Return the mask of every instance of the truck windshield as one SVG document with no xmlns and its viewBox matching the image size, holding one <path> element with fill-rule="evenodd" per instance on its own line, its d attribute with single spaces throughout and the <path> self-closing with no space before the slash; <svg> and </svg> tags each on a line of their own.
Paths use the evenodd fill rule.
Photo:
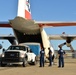
<svg viewBox="0 0 76 75">
<path fill-rule="evenodd" d="M 26 49 L 26 47 L 22 46 L 11 46 L 7 49 L 10 50 L 21 50 L 25 51 Z"/>
</svg>

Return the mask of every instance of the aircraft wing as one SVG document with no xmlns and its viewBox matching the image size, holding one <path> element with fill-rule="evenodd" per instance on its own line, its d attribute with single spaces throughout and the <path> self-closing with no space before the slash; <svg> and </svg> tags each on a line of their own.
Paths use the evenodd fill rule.
<svg viewBox="0 0 76 75">
<path fill-rule="evenodd" d="M 10 23 L 8 22 L 0 22 L 0 27 L 11 27 Z"/>
<path fill-rule="evenodd" d="M 10 35 L 0 35 L 0 39 L 16 39 L 14 35 L 8 34 Z"/>
<path fill-rule="evenodd" d="M 38 25 L 40 27 L 46 27 L 51 26 L 49 27 L 54 27 L 67 26 L 76 26 L 76 21 L 69 22 L 71 21 L 67 22 L 65 22 L 61 21 L 63 22 L 59 21 L 37 21 L 30 19 L 27 20 L 27 19 L 20 17 L 15 17 L 15 19 L 11 20 L 8 21 L 10 22 L 0 22 L 0 27 L 12 27 L 10 26 L 15 27 L 11 25 L 13 24 L 12 23 L 14 23 L 14 25 L 18 25 L 16 24 L 20 25 L 18 24 L 23 25 L 27 25 L 25 24 L 30 25 L 31 23 L 33 27 L 34 24 L 34 27 Z M 14 22 L 12 22 L 12 21 L 13 21 Z"/>
<path fill-rule="evenodd" d="M 0 35 L 0 39 L 10 40 L 8 41 L 12 44 L 16 44 L 15 40 L 16 40 L 15 36 L 10 34 L 8 35 Z"/>
<path fill-rule="evenodd" d="M 74 50 L 71 44 L 71 41 L 76 40 L 76 35 L 70 35 L 66 34 L 63 34 L 59 35 L 48 35 L 49 40 L 65 40 L 67 41 L 59 45 L 59 46 L 63 47 L 61 46 L 67 45 L 65 46 L 70 47 L 71 51 L 74 52 Z"/>
<path fill-rule="evenodd" d="M 18 17 L 13 18 L 15 19 L 9 20 L 9 22 L 0 22 L 0 27 L 12 27 L 12 28 L 24 33 L 31 34 L 35 33 L 39 33 L 40 32 L 40 28 L 47 27 L 54 27 L 67 26 L 76 26 L 76 22 L 72 21 L 74 22 L 60 22 L 56 21 L 58 22 L 52 21 L 36 21 L 31 19 L 27 19 L 17 16 Z"/>
<path fill-rule="evenodd" d="M 66 22 L 54 21 L 43 21 L 45 22 L 41 21 L 36 21 L 35 24 L 36 22 L 39 26 L 40 27 L 48 27 L 48 26 L 52 27 L 56 27 L 67 26 L 76 26 L 76 21 L 70 22 Z"/>
<path fill-rule="evenodd" d="M 63 34 L 59 34 L 61 35 L 48 35 L 49 40 L 76 40 L 76 35 Z"/>
</svg>

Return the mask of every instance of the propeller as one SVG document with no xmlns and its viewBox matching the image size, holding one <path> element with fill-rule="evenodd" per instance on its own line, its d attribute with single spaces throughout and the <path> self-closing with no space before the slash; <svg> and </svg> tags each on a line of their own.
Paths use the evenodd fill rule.
<svg viewBox="0 0 76 75">
<path fill-rule="evenodd" d="M 63 42 L 65 43 L 60 44 L 59 46 L 61 47 L 65 45 L 68 47 L 70 47 L 71 51 L 74 52 L 74 50 L 71 44 L 72 43 Z"/>
</svg>

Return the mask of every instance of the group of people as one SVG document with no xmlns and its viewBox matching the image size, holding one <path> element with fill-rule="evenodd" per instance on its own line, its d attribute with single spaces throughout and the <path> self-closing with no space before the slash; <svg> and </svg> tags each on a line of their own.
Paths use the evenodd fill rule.
<svg viewBox="0 0 76 75">
<path fill-rule="evenodd" d="M 62 48 L 61 46 L 57 46 L 59 47 L 58 54 L 58 65 L 59 69 L 60 67 L 64 67 L 64 56 L 65 52 Z M 40 52 L 40 67 L 44 67 L 45 59 L 45 48 L 42 48 Z M 52 51 L 49 47 L 48 49 L 49 51 L 48 52 L 49 58 L 48 56 L 49 61 L 49 65 L 47 66 L 52 66 L 52 63 L 54 59 L 54 55 L 52 55 Z"/>
</svg>

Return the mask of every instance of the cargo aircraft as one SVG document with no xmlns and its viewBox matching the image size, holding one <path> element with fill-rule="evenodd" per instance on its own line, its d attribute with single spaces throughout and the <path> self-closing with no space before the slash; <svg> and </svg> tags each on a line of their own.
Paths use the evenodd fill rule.
<svg viewBox="0 0 76 75">
<path fill-rule="evenodd" d="M 13 19 L 9 20 L 9 22 L 0 22 L 0 27 L 7 27 L 8 29 L 8 27 L 13 29 L 15 36 L 19 44 L 20 43 L 30 43 L 28 42 L 32 43 L 32 42 L 36 43 L 40 43 L 40 46 L 45 48 L 45 53 L 47 56 L 48 52 L 48 47 L 50 47 L 53 52 L 52 56 L 54 54 L 54 50 L 49 40 L 56 37 L 56 35 L 52 37 L 47 35 L 44 29 L 44 27 L 54 27 L 69 26 L 76 26 L 76 22 L 60 22 L 46 21 L 36 21 L 32 19 L 31 15 L 30 4 L 29 0 L 18 0 L 18 7 L 17 16 Z M 12 44 L 15 44 L 14 37 L 13 39 L 11 38 L 12 36 L 9 38 L 8 36 L 7 39 L 9 39 Z M 66 40 L 68 40 L 65 42 L 69 43 L 73 40 L 70 38 L 69 40 L 68 36 L 66 36 Z M 64 36 L 63 39 L 65 39 Z"/>
</svg>

